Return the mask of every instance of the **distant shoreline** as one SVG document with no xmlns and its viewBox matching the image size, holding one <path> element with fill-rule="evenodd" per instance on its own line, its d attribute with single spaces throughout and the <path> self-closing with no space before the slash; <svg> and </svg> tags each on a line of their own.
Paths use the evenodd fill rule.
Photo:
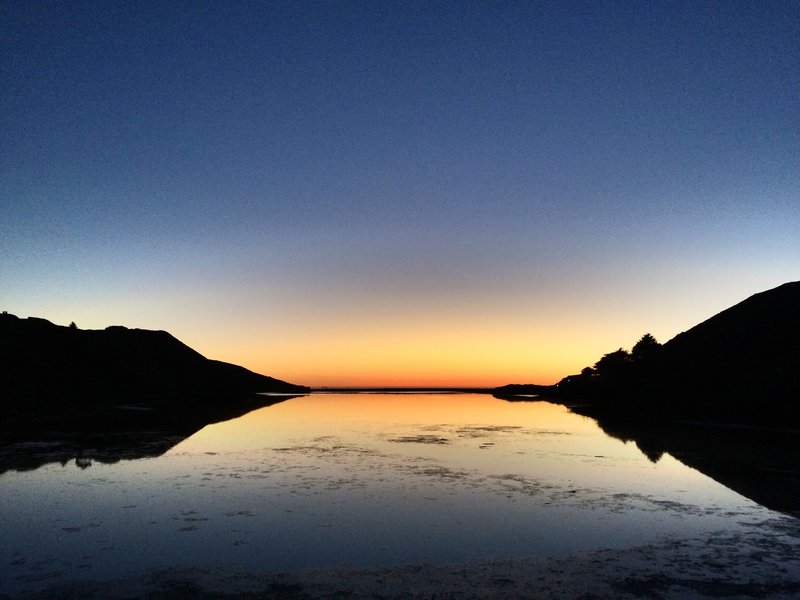
<svg viewBox="0 0 800 600">
<path fill-rule="evenodd" d="M 344 393 L 363 393 L 367 394 L 374 393 L 395 394 L 414 393 L 465 393 L 494 394 L 497 388 L 469 387 L 310 387 L 310 393 L 329 393 L 333 394 Z"/>
</svg>

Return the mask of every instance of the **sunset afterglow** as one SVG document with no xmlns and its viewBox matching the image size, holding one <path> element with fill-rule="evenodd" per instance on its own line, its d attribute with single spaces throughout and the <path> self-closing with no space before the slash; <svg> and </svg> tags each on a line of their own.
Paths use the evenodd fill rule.
<svg viewBox="0 0 800 600">
<path fill-rule="evenodd" d="M 0 310 L 94 330 L 113 325 L 166 330 L 209 358 L 232 362 L 274 377 L 309 386 L 497 386 L 512 382 L 552 383 L 650 331 L 661 342 L 755 293 L 798 278 L 800 255 L 800 186 L 796 3 L 717 4 L 531 3 L 510 6 L 461 3 L 202 3 L 9 3 L 0 22 L 3 57 L 0 192 Z"/>
</svg>

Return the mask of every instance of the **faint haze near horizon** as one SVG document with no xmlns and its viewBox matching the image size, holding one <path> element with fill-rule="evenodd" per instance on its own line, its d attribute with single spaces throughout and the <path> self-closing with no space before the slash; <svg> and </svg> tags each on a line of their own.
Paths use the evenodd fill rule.
<svg viewBox="0 0 800 600">
<path fill-rule="evenodd" d="M 500 385 L 512 382 L 551 383 L 651 331 L 661 342 L 753 294 L 800 277 L 800 7 L 787 2 L 675 4 L 570 2 L 504 3 L 168 3 L 33 3 L 8 1 L 0 9 L 0 144 L 0 309 L 95 329 L 114 324 L 166 330 L 210 358 L 235 362 L 266 374 L 307 385 Z"/>
</svg>

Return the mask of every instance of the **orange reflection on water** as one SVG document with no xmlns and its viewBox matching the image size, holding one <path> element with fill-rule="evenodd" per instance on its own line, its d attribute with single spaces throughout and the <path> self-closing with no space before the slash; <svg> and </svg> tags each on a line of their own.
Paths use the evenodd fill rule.
<svg viewBox="0 0 800 600">
<path fill-rule="evenodd" d="M 497 426 L 537 430 L 543 428 L 574 434 L 597 434 L 597 426 L 592 420 L 575 415 L 562 406 L 543 402 L 509 402 L 483 394 L 445 394 L 411 393 L 382 394 L 368 393 L 353 394 L 321 393 L 291 399 L 253 412 L 241 418 L 208 426 L 200 432 L 177 446 L 173 451 L 232 451 L 291 443 L 323 436 L 352 434 L 354 427 L 366 434 L 377 434 L 408 429 L 421 430 L 426 427 Z"/>
<path fill-rule="evenodd" d="M 481 423 L 500 425 L 516 424 L 520 426 L 541 426 L 544 418 L 550 426 L 573 426 L 575 417 L 563 406 L 540 402 L 536 414 L 529 410 L 530 402 L 510 402 L 479 394 L 446 394 L 406 393 L 384 394 L 363 393 L 359 394 L 316 394 L 295 400 L 285 406 L 276 406 L 274 412 L 301 413 L 306 415 L 313 414 L 315 419 L 324 419 L 334 422 L 338 420 L 361 420 L 404 423 L 419 425 L 451 424 L 455 425 Z M 593 428 L 593 424 L 587 420 L 586 427 Z M 262 418 L 271 418 L 265 411 Z"/>
</svg>

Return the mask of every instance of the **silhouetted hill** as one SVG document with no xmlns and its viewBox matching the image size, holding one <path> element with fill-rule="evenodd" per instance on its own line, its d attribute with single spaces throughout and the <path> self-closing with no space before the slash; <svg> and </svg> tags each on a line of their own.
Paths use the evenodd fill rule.
<svg viewBox="0 0 800 600">
<path fill-rule="evenodd" d="M 261 392 L 304 393 L 309 389 L 255 373 L 239 366 L 207 359 L 164 331 L 151 331 L 114 326 L 101 330 L 83 330 L 55 325 L 47 320 L 36 318 L 21 319 L 5 312 L 0 317 L 0 406 L 4 414 L 31 413 L 39 407 L 52 408 L 74 404 L 99 406 L 131 400 L 154 403 L 185 399 L 207 399 L 219 396 L 231 397 Z"/>
<path fill-rule="evenodd" d="M 567 377 L 554 386 L 505 386 L 494 391 L 501 395 L 531 393 L 564 400 L 589 402 L 591 406 L 581 408 L 579 412 L 596 415 L 613 413 L 630 418 L 654 418 L 677 417 L 734 421 L 743 423 L 770 422 L 785 419 L 794 424 L 800 423 L 800 282 L 792 282 L 755 295 L 680 334 L 662 346 L 654 342 L 646 347 L 646 356 L 619 350 L 608 354 L 592 368 L 586 368 L 582 374 Z"/>
<path fill-rule="evenodd" d="M 731 411 L 757 410 L 800 415 L 800 294 L 800 282 L 792 282 L 755 295 L 678 335 L 664 345 L 658 357 L 657 368 L 664 381 L 661 386 L 673 394 L 681 394 L 691 402 L 716 409 L 726 407 Z"/>
</svg>

